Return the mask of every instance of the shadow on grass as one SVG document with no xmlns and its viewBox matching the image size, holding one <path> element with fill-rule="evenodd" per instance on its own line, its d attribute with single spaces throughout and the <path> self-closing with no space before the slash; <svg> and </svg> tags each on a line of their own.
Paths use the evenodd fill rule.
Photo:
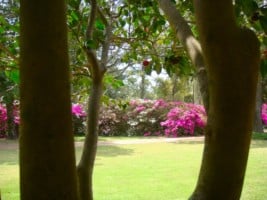
<svg viewBox="0 0 267 200">
<path fill-rule="evenodd" d="M 117 145 L 109 145 L 105 146 L 98 146 L 97 155 L 97 156 L 102 157 L 110 157 L 123 156 L 132 155 L 134 153 L 134 149 L 126 148 L 125 147 L 126 145 L 122 146 L 124 147 Z"/>
<path fill-rule="evenodd" d="M 126 145 L 123 145 L 123 147 L 119 145 L 104 145 L 102 146 L 98 146 L 97 151 L 97 157 L 111 157 L 122 156 L 126 156 L 134 154 L 134 149 L 129 148 L 125 148 Z M 79 158 L 80 158 L 82 151 L 82 147 L 76 147 L 76 157 Z"/>
</svg>

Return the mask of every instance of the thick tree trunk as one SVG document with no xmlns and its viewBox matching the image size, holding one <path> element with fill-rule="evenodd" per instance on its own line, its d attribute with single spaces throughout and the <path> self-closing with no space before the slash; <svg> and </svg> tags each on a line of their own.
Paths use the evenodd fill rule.
<svg viewBox="0 0 267 200">
<path fill-rule="evenodd" d="M 20 11 L 21 33 L 20 37 L 21 61 L 20 71 L 21 79 L 20 92 L 21 120 L 19 145 L 20 157 L 20 182 L 21 200 L 40 200 L 57 199 L 76 200 L 78 196 L 77 193 L 77 177 L 75 167 L 75 162 L 74 143 L 72 129 L 69 75 L 67 41 L 67 32 L 65 10 L 65 0 L 59 0 L 58 1 L 50 0 L 44 1 L 40 0 L 20 0 Z"/>
<path fill-rule="evenodd" d="M 253 131 L 255 132 L 262 133 L 263 131 L 263 125 L 261 115 L 262 99 L 262 84 L 261 77 L 259 74 L 258 84 L 257 82 L 257 87 L 256 104 L 255 115 L 254 120 Z"/>
<path fill-rule="evenodd" d="M 208 116 L 208 122 L 206 130 L 205 141 L 202 164 L 197 185 L 191 199 L 203 200 L 212 199 L 228 199 L 235 200 L 240 199 L 245 173 L 248 155 L 255 109 L 256 86 L 259 70 L 259 44 L 257 38 L 251 31 L 238 28 L 235 23 L 234 13 L 232 4 L 232 0 L 220 1 L 207 0 L 205 1 L 195 0 L 195 8 L 201 43 L 207 67 L 209 82 L 209 90 L 210 100 Z"/>
<path fill-rule="evenodd" d="M 101 102 L 102 90 L 102 85 L 103 75 L 97 79 L 98 80 L 93 81 L 92 89 L 89 101 L 88 100 L 87 133 L 84 144 L 82 155 L 79 163 L 77 167 L 78 179 L 80 198 L 80 200 L 93 200 L 93 172 L 95 159 L 97 150 L 98 130 L 99 111 Z"/>
</svg>

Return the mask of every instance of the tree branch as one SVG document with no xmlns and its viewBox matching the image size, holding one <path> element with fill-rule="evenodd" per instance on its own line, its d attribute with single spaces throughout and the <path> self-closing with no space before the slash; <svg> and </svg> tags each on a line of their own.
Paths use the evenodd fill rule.
<svg viewBox="0 0 267 200">
<path fill-rule="evenodd" d="M 17 65 L 18 63 L 18 59 L 15 55 L 10 52 L 8 48 L 7 48 L 2 44 L 0 42 L 0 49 L 1 49 L 6 53 L 7 53 L 8 56 L 14 60 Z"/>
<path fill-rule="evenodd" d="M 159 6 L 163 11 L 168 21 L 173 29 L 175 30 L 176 36 L 184 47 L 188 53 L 191 60 L 197 71 L 197 75 L 198 81 L 200 85 L 200 89 L 204 105 L 207 111 L 208 109 L 208 98 L 209 100 L 208 93 L 208 79 L 205 68 L 205 64 L 200 43 L 198 42 L 185 19 L 184 19 L 176 8 L 174 3 L 169 0 L 158 0 Z"/>
</svg>

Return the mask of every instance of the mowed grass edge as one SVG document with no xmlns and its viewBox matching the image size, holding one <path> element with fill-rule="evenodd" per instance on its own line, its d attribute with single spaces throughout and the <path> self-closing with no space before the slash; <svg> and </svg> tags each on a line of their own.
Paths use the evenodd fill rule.
<svg viewBox="0 0 267 200">
<path fill-rule="evenodd" d="M 202 142 L 187 141 L 183 142 L 170 142 L 138 144 L 110 145 L 99 146 L 96 161 L 94 177 L 94 192 L 96 200 L 152 200 L 178 200 L 187 199 L 193 190 L 196 182 L 201 160 L 203 144 Z M 242 198 L 244 200 L 262 200 L 267 199 L 267 140 L 253 140 L 251 147 L 247 171 Z M 19 200 L 18 166 L 17 158 L 18 150 L 12 148 L 10 149 L 0 149 L 0 184 L 2 200 Z M 77 157 L 77 161 L 81 153 L 81 147 L 76 147 Z"/>
</svg>

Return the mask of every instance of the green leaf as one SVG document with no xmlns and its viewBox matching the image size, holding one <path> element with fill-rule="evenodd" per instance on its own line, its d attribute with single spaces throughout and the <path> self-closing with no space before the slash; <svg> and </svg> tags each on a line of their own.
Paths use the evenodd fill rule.
<svg viewBox="0 0 267 200">
<path fill-rule="evenodd" d="M 263 16 L 260 16 L 260 20 L 259 18 L 261 26 L 265 33 L 267 34 L 267 15 Z"/>
<path fill-rule="evenodd" d="M 13 70 L 11 71 L 5 71 L 5 75 L 12 81 L 17 84 L 19 84 L 20 80 L 19 75 L 19 70 Z"/>
<path fill-rule="evenodd" d="M 87 40 L 85 46 L 87 47 L 85 48 L 93 49 L 97 49 L 97 43 L 93 40 Z"/>
<path fill-rule="evenodd" d="M 144 70 L 147 75 L 151 75 L 152 71 L 152 69 L 151 65 L 149 65 L 145 67 Z"/>
<path fill-rule="evenodd" d="M 105 25 L 100 21 L 102 20 L 97 19 L 95 22 L 95 26 L 98 30 L 102 30 L 102 32 L 105 28 Z"/>
<path fill-rule="evenodd" d="M 263 79 L 266 77 L 267 73 L 267 60 L 265 59 L 261 61 L 260 66 L 261 75 Z"/>
<path fill-rule="evenodd" d="M 259 8 L 257 2 L 256 2 L 253 0 L 243 0 L 239 2 L 241 3 L 244 13 L 248 16 L 254 15 L 252 14 L 255 13 Z"/>
</svg>

